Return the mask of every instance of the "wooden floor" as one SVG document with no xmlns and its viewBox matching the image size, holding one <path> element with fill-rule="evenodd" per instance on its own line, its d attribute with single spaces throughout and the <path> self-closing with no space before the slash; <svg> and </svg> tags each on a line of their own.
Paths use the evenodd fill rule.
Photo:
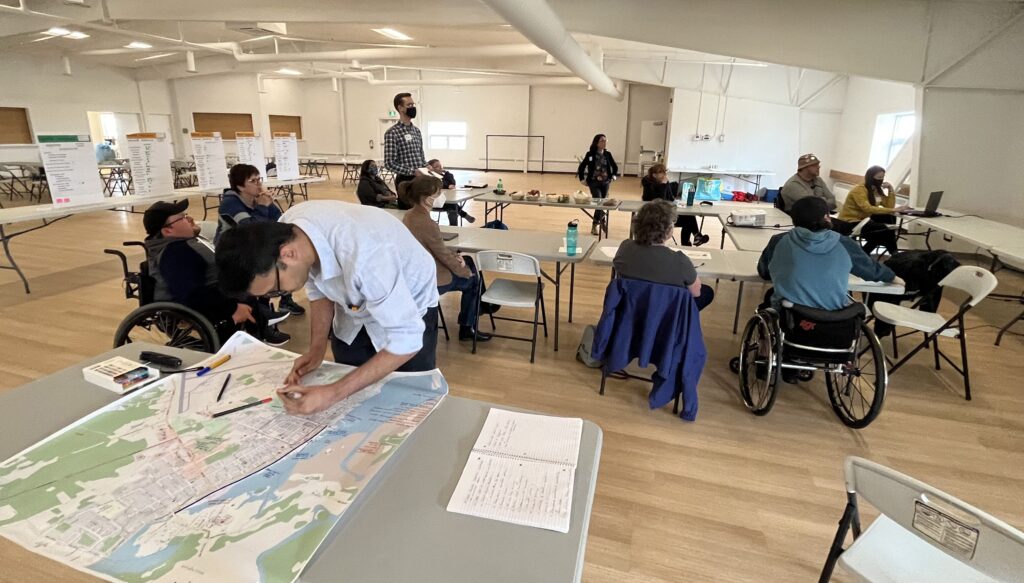
<svg viewBox="0 0 1024 583">
<path fill-rule="evenodd" d="M 528 344 L 497 339 L 481 347 L 475 357 L 466 343 L 440 341 L 438 360 L 454 395 L 594 421 L 604 430 L 604 445 L 589 535 L 584 580 L 589 582 L 734 581 L 815 581 L 844 505 L 842 462 L 846 455 L 860 455 L 905 472 L 983 508 L 1019 528 L 1024 526 L 1024 348 L 1020 335 L 1005 336 L 1002 347 L 993 347 L 996 328 L 1021 309 L 1017 304 L 986 301 L 968 319 L 975 400 L 964 402 L 959 378 L 950 370 L 935 371 L 925 354 L 893 376 L 883 414 L 865 431 L 847 430 L 831 412 L 821 378 L 801 386 L 783 385 L 775 408 L 767 417 L 753 417 L 743 406 L 727 362 L 737 351 L 737 336 L 730 334 L 737 284 L 720 282 L 715 303 L 701 314 L 709 358 L 700 386 L 700 411 L 696 423 L 682 422 L 669 409 L 649 411 L 643 382 L 610 380 L 606 396 L 597 396 L 599 373 L 574 361 L 575 349 L 584 325 L 597 321 L 609 270 L 585 264 L 578 269 L 574 323 L 562 323 L 561 351 L 553 352 L 550 339 L 539 345 L 536 364 L 530 365 Z M 28 296 L 12 271 L 0 271 L 0 391 L 15 387 L 109 349 L 116 326 L 135 305 L 123 298 L 120 266 L 101 250 L 142 236 L 141 215 L 99 212 L 73 218 L 15 240 L 13 248 L 34 289 Z M 570 209 L 516 206 L 506 211 L 505 222 L 513 229 L 562 230 L 569 219 L 584 216 Z M 493 185 L 501 175 L 507 188 L 570 192 L 579 186 L 570 175 L 490 174 L 484 178 Z M 342 187 L 337 179 L 311 188 L 312 198 L 355 201 L 352 185 Z M 300 353 L 307 345 L 308 329 L 304 317 L 292 317 L 282 327 L 295 338 L 286 348 Z M 639 181 L 629 177 L 613 185 L 611 197 L 639 199 Z M 1000 271 L 1001 291 L 1019 293 L 1024 279 L 1011 271 Z M 612 215 L 612 237 L 626 238 L 627 214 Z M 762 293 L 756 284 L 747 288 L 743 321 Z M 7 560 L 32 560 L 4 540 L 0 547 Z M 458 309 L 456 293 L 443 297 L 443 306 L 453 321 Z M 475 202 L 467 208 L 482 225 L 483 205 Z M 713 219 L 706 228 L 716 246 L 721 235 Z M 92 580 L 60 569 L 60 580 Z M 13 580 L 8 568 L 0 568 L 0 582 Z"/>
</svg>

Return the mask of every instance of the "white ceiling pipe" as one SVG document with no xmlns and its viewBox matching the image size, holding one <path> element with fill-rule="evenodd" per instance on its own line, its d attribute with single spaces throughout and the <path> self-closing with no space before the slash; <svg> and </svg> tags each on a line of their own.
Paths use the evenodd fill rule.
<svg viewBox="0 0 1024 583">
<path fill-rule="evenodd" d="M 590 57 L 565 28 L 559 17 L 545 0 L 482 0 L 528 39 L 598 91 L 621 100 L 624 96 L 611 78 Z"/>
<path fill-rule="evenodd" d="M 422 48 L 390 48 L 352 49 L 337 51 L 326 51 L 294 53 L 262 53 L 252 54 L 243 52 L 240 45 L 233 43 L 211 43 L 206 46 L 230 50 L 239 62 L 344 61 L 358 60 L 363 61 L 428 58 L 437 59 L 471 57 L 489 57 L 496 58 L 529 56 L 543 54 L 543 51 L 530 44 L 515 44 L 466 47 Z"/>
<path fill-rule="evenodd" d="M 521 77 L 499 78 L 495 77 L 477 78 L 442 79 L 425 79 L 383 80 L 374 78 L 372 74 L 365 72 L 329 72 L 306 75 L 301 77 L 269 74 L 261 76 L 265 79 L 301 79 L 346 78 L 359 79 L 365 81 L 371 85 L 388 86 L 420 86 L 424 85 L 439 86 L 486 86 L 531 85 L 535 86 L 544 85 L 575 86 L 584 85 L 583 81 L 574 77 Z"/>
</svg>

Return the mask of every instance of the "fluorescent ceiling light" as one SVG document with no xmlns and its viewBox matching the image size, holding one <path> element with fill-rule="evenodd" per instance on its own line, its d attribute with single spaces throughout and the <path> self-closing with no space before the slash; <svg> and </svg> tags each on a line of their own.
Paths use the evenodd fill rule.
<svg viewBox="0 0 1024 583">
<path fill-rule="evenodd" d="M 375 32 L 382 35 L 392 39 L 397 40 L 404 41 L 413 40 L 411 37 L 394 29 L 388 28 L 381 28 L 379 29 L 371 29 Z"/>
<path fill-rule="evenodd" d="M 148 49 L 152 48 L 152 45 L 144 42 L 134 41 L 124 46 L 124 48 L 137 49 Z"/>
<path fill-rule="evenodd" d="M 68 29 L 60 27 L 53 27 L 42 33 L 52 36 L 65 36 L 70 34 L 70 31 Z"/>
<path fill-rule="evenodd" d="M 67 38 L 76 40 L 80 40 L 91 37 L 89 35 L 79 31 L 74 31 L 65 36 Z"/>
<path fill-rule="evenodd" d="M 275 71 L 275 72 L 279 74 L 290 75 L 302 75 L 302 72 L 294 69 L 288 68 L 281 68 Z"/>
<path fill-rule="evenodd" d="M 136 62 L 140 61 L 144 61 L 162 58 L 176 54 L 176 53 L 171 52 L 169 53 L 162 53 L 145 57 L 135 59 Z"/>
</svg>

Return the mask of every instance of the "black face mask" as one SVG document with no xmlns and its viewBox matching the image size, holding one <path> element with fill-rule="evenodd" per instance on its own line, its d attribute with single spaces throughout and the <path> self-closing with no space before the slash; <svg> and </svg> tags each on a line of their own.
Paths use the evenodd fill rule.
<svg viewBox="0 0 1024 583">
<path fill-rule="evenodd" d="M 414 119 L 416 117 L 417 111 L 415 106 L 411 106 L 406 108 L 406 114 L 410 119 Z"/>
<path fill-rule="evenodd" d="M 871 186 L 872 186 L 877 189 L 881 189 L 883 182 L 883 180 L 879 179 L 871 179 Z"/>
</svg>

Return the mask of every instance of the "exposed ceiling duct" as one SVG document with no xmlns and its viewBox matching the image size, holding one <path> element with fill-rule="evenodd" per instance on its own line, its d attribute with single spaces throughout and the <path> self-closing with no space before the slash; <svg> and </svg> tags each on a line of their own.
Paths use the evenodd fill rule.
<svg viewBox="0 0 1024 583">
<path fill-rule="evenodd" d="M 304 75 L 302 79 L 340 78 L 359 79 L 365 81 L 371 85 L 388 86 L 496 86 L 529 85 L 533 86 L 544 85 L 577 86 L 585 84 L 581 79 L 574 77 L 529 77 L 525 76 L 503 77 L 484 77 L 462 78 L 432 79 L 378 79 L 369 71 L 319 71 L 312 74 Z M 296 76 L 281 74 L 264 74 L 259 76 L 264 79 L 296 79 Z"/>
<path fill-rule="evenodd" d="M 278 62 L 291 62 L 344 61 L 357 60 L 364 62 L 404 59 L 443 59 L 469 57 L 502 58 L 541 55 L 545 52 L 532 44 L 509 44 L 471 47 L 417 48 L 389 48 L 351 49 L 336 51 L 273 53 L 245 53 L 237 43 L 211 43 L 210 48 L 230 49 L 237 61 L 245 63 Z"/>
<path fill-rule="evenodd" d="M 545 0 L 482 0 L 529 40 L 598 91 L 621 100 L 624 96 L 615 83 L 576 41 L 566 29 L 561 20 Z"/>
</svg>

